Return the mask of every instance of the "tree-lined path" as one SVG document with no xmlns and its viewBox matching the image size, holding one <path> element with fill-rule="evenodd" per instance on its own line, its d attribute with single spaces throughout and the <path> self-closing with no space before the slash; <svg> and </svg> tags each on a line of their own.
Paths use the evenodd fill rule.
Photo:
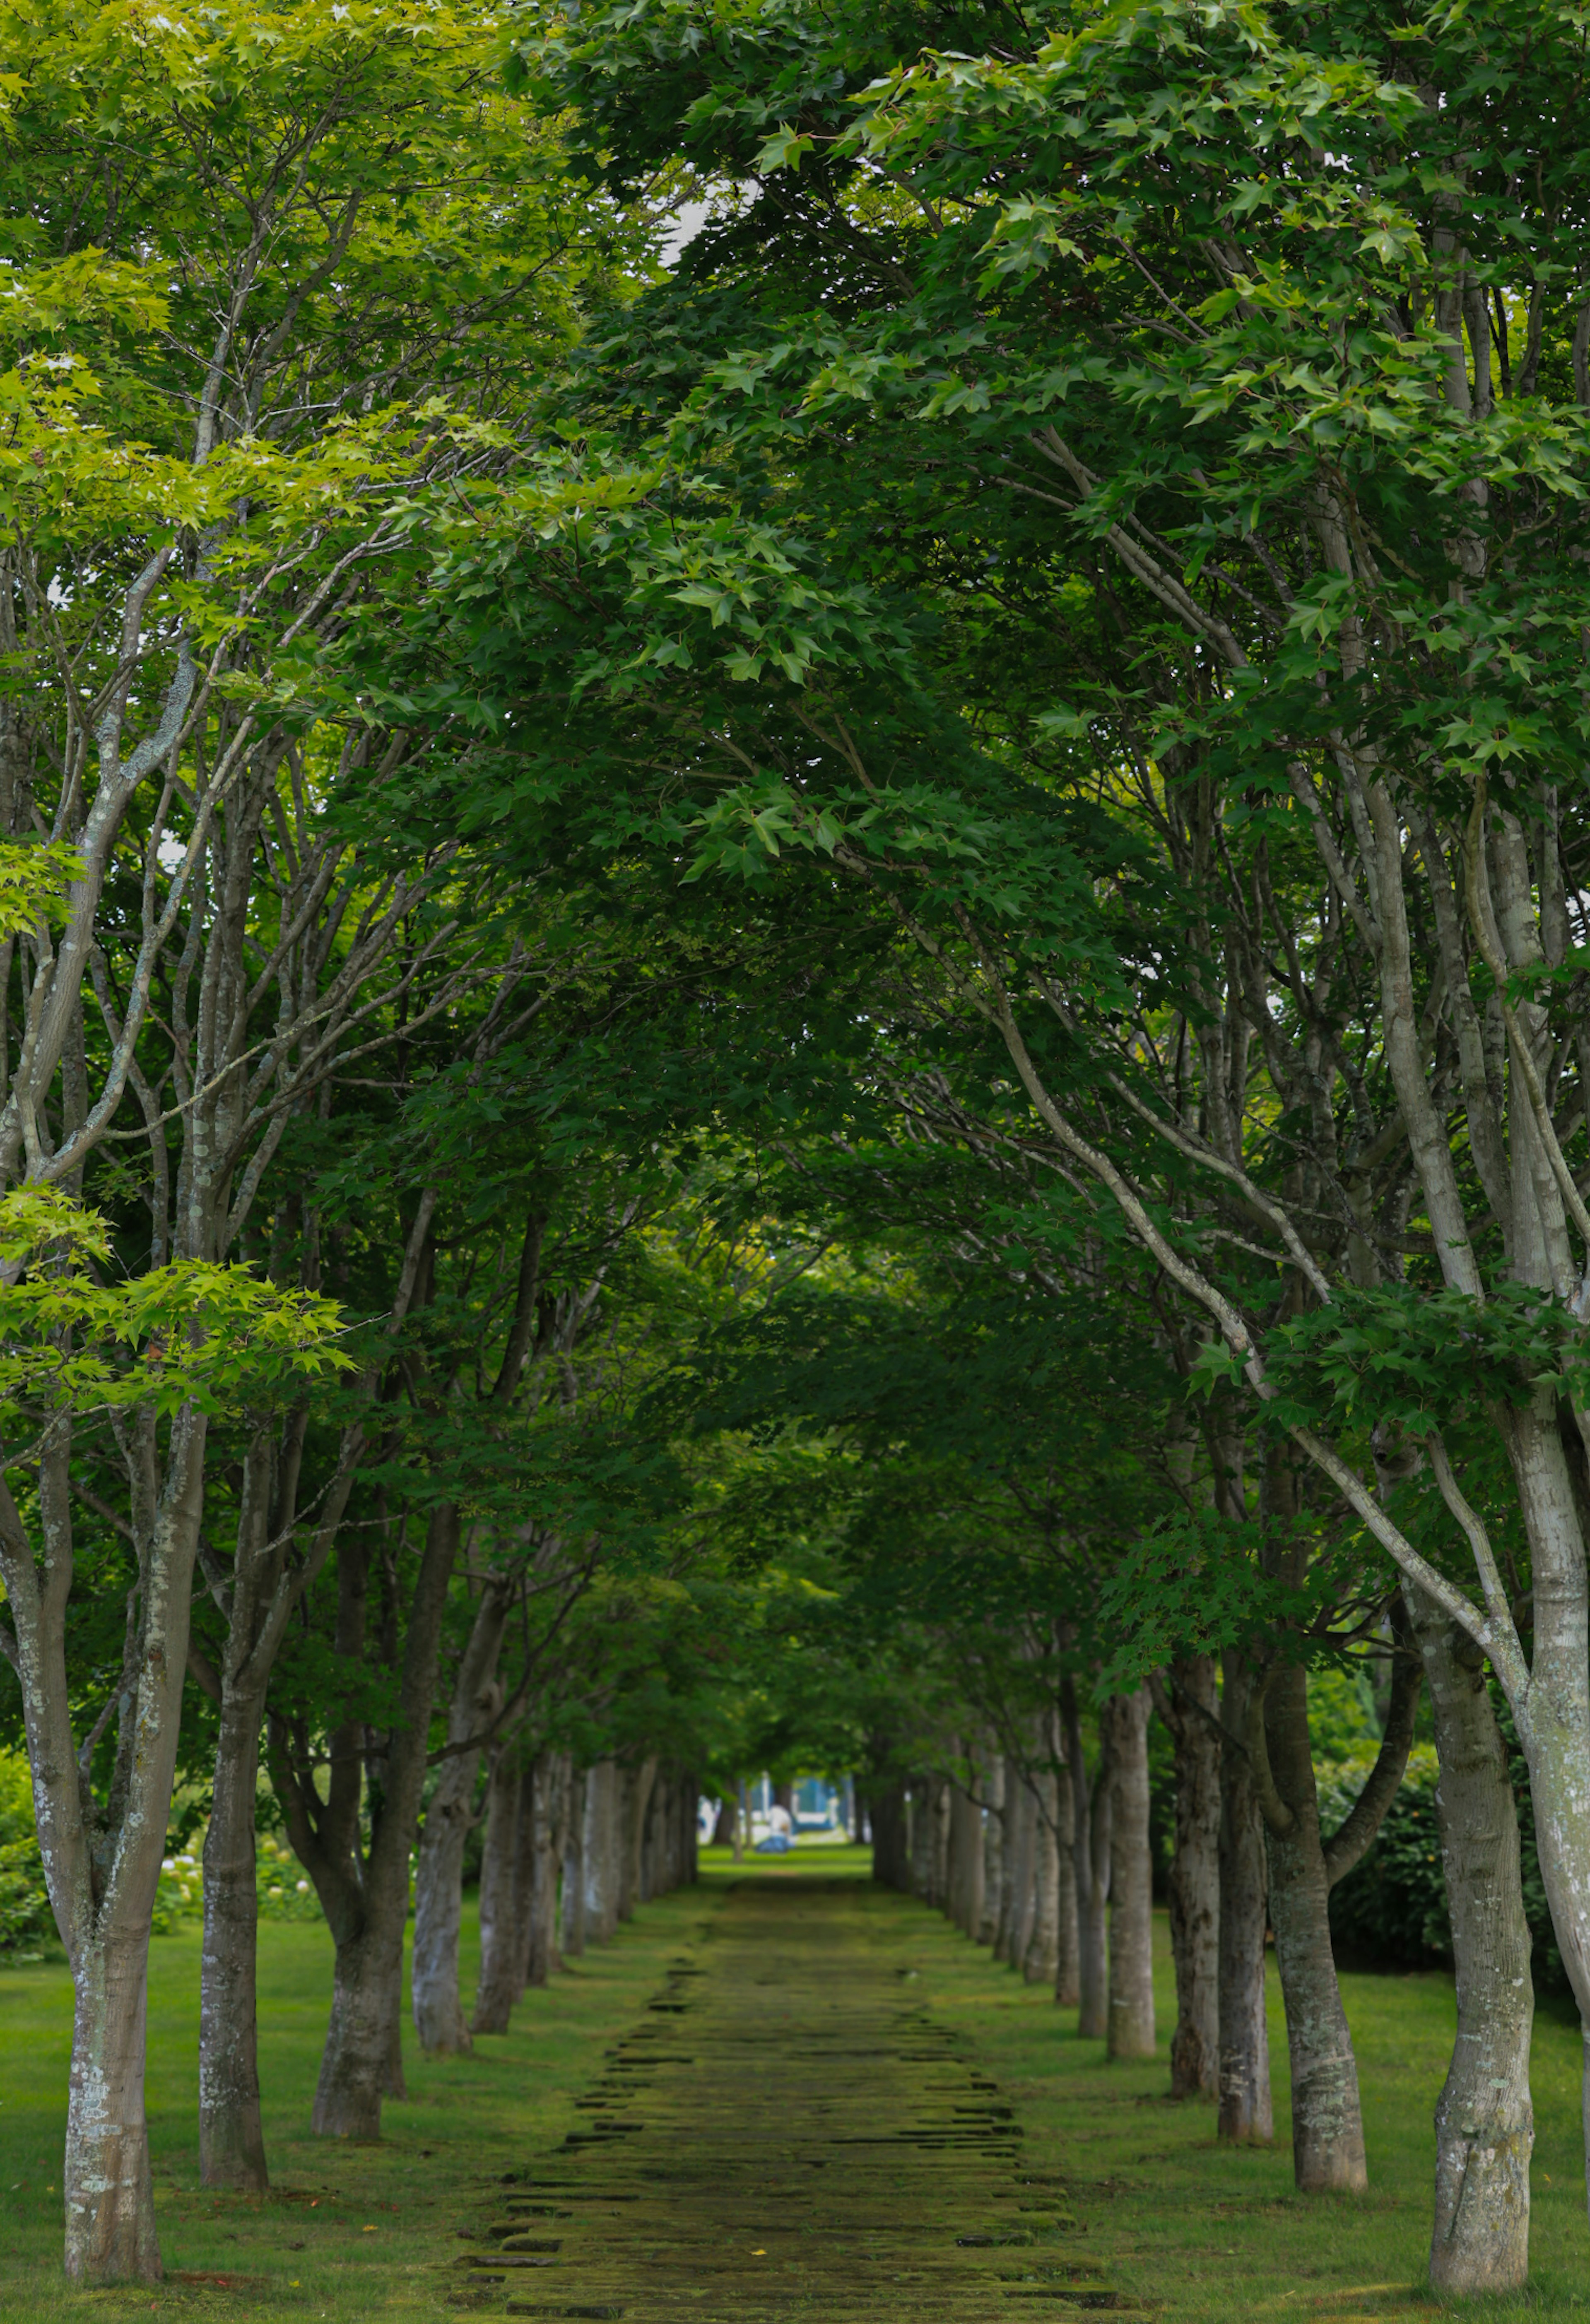
<svg viewBox="0 0 1590 2324">
<path fill-rule="evenodd" d="M 469 2261 L 458 2301 L 538 2317 L 725 2318 L 926 2316 L 983 2324 L 1031 2300 L 1124 2309 L 1080 2246 L 1059 2181 L 1023 2164 L 1021 2126 L 967 2043 L 922 2003 L 902 1922 L 853 1882 L 794 1876 L 741 1883 L 684 1952 L 580 2106 L 587 2121 L 505 2190 Z"/>
</svg>

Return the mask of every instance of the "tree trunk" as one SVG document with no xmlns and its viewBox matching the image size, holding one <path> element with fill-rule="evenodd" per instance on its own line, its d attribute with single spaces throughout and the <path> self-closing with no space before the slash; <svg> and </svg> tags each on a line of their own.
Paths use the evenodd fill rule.
<svg viewBox="0 0 1590 2324">
<path fill-rule="evenodd" d="M 411 2004 L 416 2033 L 427 2055 L 467 2053 L 472 2047 L 459 1994 L 458 1955 L 464 1853 L 467 1836 L 475 1822 L 474 1798 L 482 1750 L 469 1739 L 482 1732 L 501 1702 L 495 1674 L 512 1599 L 510 1587 L 486 1584 L 459 1665 L 448 1717 L 448 1739 L 455 1753 L 441 1763 L 425 1816 L 417 1863 L 411 1975 Z"/>
<path fill-rule="evenodd" d="M 1008 1956 L 1011 1966 L 1021 1971 L 1030 1944 L 1036 1910 L 1037 1806 L 1031 1779 L 1023 1770 L 1018 1776 L 1014 1794 L 1012 1840 L 1012 1914 Z"/>
<path fill-rule="evenodd" d="M 714 1824 L 711 1845 L 731 1848 L 735 1845 L 737 1816 L 737 1803 L 731 1794 L 726 1794 L 719 1800 Z"/>
<path fill-rule="evenodd" d="M 1521 2292 L 1528 2272 L 1532 2114 L 1528 2071 L 1533 2009 L 1530 1932 L 1523 1909 L 1516 1812 L 1504 1744 L 1493 1712 L 1480 1653 L 1434 1604 L 1408 1587 L 1403 1591 L 1432 1699 L 1439 1766 L 1437 1802 L 1454 1948 L 1458 2020 L 1452 2063 L 1435 2113 L 1437 2144 L 1435 2217 L 1429 2266 L 1431 2286 L 1438 2294 L 1460 2297 Z"/>
<path fill-rule="evenodd" d="M 1074 1871 L 1075 1808 L 1069 1766 L 1066 1764 L 1062 1739 L 1057 1736 L 1057 1757 L 1060 1762 L 1054 1793 L 1057 1831 L 1057 1936 L 1054 1990 L 1057 2006 L 1077 2006 L 1080 1998 L 1077 1900 Z"/>
<path fill-rule="evenodd" d="M 904 1787 L 899 1780 L 868 1792 L 865 1804 L 872 1832 L 874 1881 L 901 1894 L 911 1894 L 911 1862 L 907 1839 Z"/>
<path fill-rule="evenodd" d="M 1363 2192 L 1367 2180 L 1355 2058 L 1340 1997 L 1328 1926 L 1327 1880 L 1308 1731 L 1306 1673 L 1299 1665 L 1283 1665 L 1273 1671 L 1264 1694 L 1262 1723 L 1250 1720 L 1250 1736 L 1262 1735 L 1275 1792 L 1291 1827 L 1282 1833 L 1266 1811 L 1271 1919 L 1286 2013 L 1290 2066 L 1295 2181 L 1299 2191 Z"/>
<path fill-rule="evenodd" d="M 545 1988 L 553 1964 L 557 1885 L 554 1843 L 556 1815 L 555 1792 L 563 1776 L 558 1755 L 543 1752 L 535 1761 L 528 1779 L 531 1809 L 527 1906 L 522 1914 L 522 1988 Z"/>
<path fill-rule="evenodd" d="M 1114 1697 L 1109 1707 L 1111 1785 L 1109 1983 L 1106 2056 L 1124 2060 L 1154 2055 L 1155 2028 L 1151 1943 L 1151 1875 L 1147 1723 L 1152 1702 L 1146 1684 L 1131 1695 Z"/>
<path fill-rule="evenodd" d="M 1034 1794 L 1033 1824 L 1033 1915 L 1027 1945 L 1021 1962 L 1024 1982 L 1054 1987 L 1058 1963 L 1058 1911 L 1059 1862 L 1058 1831 L 1058 1780 L 1052 1767 L 1042 1767 L 1031 1779 Z"/>
<path fill-rule="evenodd" d="M 1061 1704 L 1068 1765 L 1070 1772 L 1075 1822 L 1073 1861 L 1078 1935 L 1079 2039 L 1104 2039 L 1109 2025 L 1107 1969 L 1106 1910 L 1110 1882 L 1113 1788 L 1109 1766 L 1110 1722 L 1101 1721 L 1101 1756 L 1095 1779 L 1090 1786 L 1074 1680 L 1068 1674 L 1061 1682 Z"/>
<path fill-rule="evenodd" d="M 565 1960 L 576 1959 L 584 1953 L 586 1942 L 586 1886 L 585 1841 L 589 1771 L 574 1771 L 569 1781 L 563 1867 L 559 1950 Z M 655 1869 L 649 1893 L 658 1893 Z"/>
<path fill-rule="evenodd" d="M 1000 1886 L 994 1948 L 994 1960 L 1008 1964 L 1011 1960 L 1017 1914 L 1021 1772 L 1015 1758 L 1006 1755 L 1002 1765 L 1001 1793 Z"/>
<path fill-rule="evenodd" d="M 1267 2143 L 1274 2135 L 1265 2002 L 1266 1972 L 1267 1873 L 1263 1828 L 1253 1783 L 1251 1760 L 1244 1744 L 1253 1679 L 1250 1665 L 1236 1653 L 1228 1649 L 1222 1659 L 1222 1724 L 1230 1740 L 1220 1748 L 1218 1971 L 1219 2111 L 1216 2135 L 1223 2140 Z"/>
<path fill-rule="evenodd" d="M 142 1937 L 97 1945 L 82 1962 L 77 1976 L 64 2170 L 67 2198 L 66 2273 L 74 2282 L 159 2281 L 162 2272 L 155 2226 L 144 2103 L 148 1925 Z"/>
<path fill-rule="evenodd" d="M 618 1915 L 619 1812 L 617 1767 L 611 1759 L 603 1759 L 590 1769 L 587 1785 L 584 1863 L 586 1891 L 586 1941 L 605 1944 L 616 1932 Z"/>
<path fill-rule="evenodd" d="M 1000 1922 L 1003 1875 L 1003 1842 L 1004 1800 L 1004 1763 L 1001 1757 L 992 1756 L 984 1780 L 985 1813 L 983 1819 L 983 1904 L 977 1935 L 978 1942 L 996 1945 Z"/>
<path fill-rule="evenodd" d="M 1178 2019 L 1170 2047 L 1170 2094 L 1174 2098 L 1218 2096 L 1219 2089 L 1219 1973 L 1221 1757 L 1214 1660 L 1200 1655 L 1174 1665 L 1169 1704 L 1175 1752 L 1176 1790 L 1175 1843 L 1169 1878 L 1169 1927 L 1177 1983 Z"/>
<path fill-rule="evenodd" d="M 204 2186 L 260 2192 L 270 2184 L 262 2126 L 257 2057 L 256 2006 L 257 1902 L 255 1813 L 264 1689 L 225 1686 L 217 1738 L 210 1816 L 203 1849 L 203 1932 L 200 1971 L 199 2111 L 200 2181 Z"/>
<path fill-rule="evenodd" d="M 975 1941 L 983 1917 L 983 1868 L 982 1814 L 975 1797 L 956 1783 L 949 1789 L 948 1895 L 948 1916 L 964 1933 Z"/>
<path fill-rule="evenodd" d="M 479 1899 L 480 1967 L 470 2030 L 475 2034 L 500 2034 L 508 2032 L 515 1994 L 518 1928 L 516 1871 L 523 1775 L 514 1740 L 498 1746 L 488 1776 Z"/>
</svg>

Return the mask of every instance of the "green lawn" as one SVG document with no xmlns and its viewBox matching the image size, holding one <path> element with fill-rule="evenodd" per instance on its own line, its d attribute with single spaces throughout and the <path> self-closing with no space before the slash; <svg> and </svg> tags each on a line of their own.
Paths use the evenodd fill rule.
<svg viewBox="0 0 1590 2324">
<path fill-rule="evenodd" d="M 262 2202 L 206 2196 L 198 2190 L 195 2105 L 199 1940 L 196 1931 L 154 1941 L 151 2014 L 151 2138 L 168 2269 L 241 2279 L 226 2287 L 175 2281 L 154 2291 L 69 2294 L 60 2282 L 59 2170 L 70 2020 L 70 1984 L 59 1966 L 0 1972 L 0 2320 L 11 2324 L 60 2319 L 225 2315 L 449 2324 L 443 2269 L 458 2228 L 480 2218 L 492 2181 L 576 2124 L 572 2105 L 613 2034 L 629 2023 L 681 1938 L 711 1914 L 731 1869 L 726 1850 L 706 1852 L 702 1886 L 643 1909 L 633 1924 L 522 2006 L 510 2036 L 480 2043 L 475 2058 L 430 2066 L 410 2056 L 411 2101 L 390 2107 L 381 2147 L 347 2147 L 309 2139 L 305 2128 L 328 2002 L 329 1942 L 321 1928 L 269 1924 L 261 1932 L 262 2060 L 276 2192 Z M 1429 2318 L 1433 2305 L 1419 2296 L 1434 2158 L 1430 2119 L 1452 2034 L 1452 1987 L 1439 1976 L 1345 1980 L 1364 2086 L 1373 2191 L 1362 2200 L 1293 2197 L 1287 2141 L 1284 2026 L 1272 1992 L 1272 2043 L 1281 2136 L 1272 2151 L 1221 2152 L 1213 2142 L 1211 2109 L 1166 2102 L 1163 2063 L 1108 2068 L 1039 1991 L 1023 1987 L 922 1905 L 874 1895 L 867 1908 L 895 1922 L 902 1965 L 917 1968 L 933 2007 L 968 2034 L 1017 2105 L 1032 2166 L 1064 2171 L 1079 2222 L 1078 2243 L 1125 2290 L 1179 2319 Z M 1590 2248 L 1578 2156 L 1577 2028 L 1543 2015 L 1536 2034 L 1535 2274 L 1529 2300 L 1482 2312 L 1518 2319 L 1590 2313 Z M 763 1880 L 866 1872 L 863 1851 L 803 1848 L 788 1858 L 747 1859 L 746 1874 Z M 1160 1959 L 1162 2032 L 1170 2024 L 1169 1951 Z"/>
</svg>

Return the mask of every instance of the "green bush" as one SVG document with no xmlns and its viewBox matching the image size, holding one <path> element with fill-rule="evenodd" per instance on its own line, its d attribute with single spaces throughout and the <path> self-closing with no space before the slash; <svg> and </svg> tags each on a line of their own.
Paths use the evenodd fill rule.
<svg viewBox="0 0 1590 2324">
<path fill-rule="evenodd" d="M 1362 1860 L 1331 1892 L 1329 1910 L 1333 1943 L 1339 1963 L 1355 1968 L 1420 1968 L 1451 1963 L 1451 1937 L 1436 1809 L 1437 1758 L 1433 1748 L 1419 1745 L 1410 1753 L 1406 1775 L 1373 1843 Z M 1320 1766 L 1317 1771 L 1322 1832 L 1327 1837 L 1345 1821 L 1374 1764 L 1373 1751 Z"/>
<path fill-rule="evenodd" d="M 0 1960 L 38 1960 L 58 1941 L 47 1894 L 33 1813 L 31 1776 L 25 1755 L 0 1751 Z"/>
</svg>

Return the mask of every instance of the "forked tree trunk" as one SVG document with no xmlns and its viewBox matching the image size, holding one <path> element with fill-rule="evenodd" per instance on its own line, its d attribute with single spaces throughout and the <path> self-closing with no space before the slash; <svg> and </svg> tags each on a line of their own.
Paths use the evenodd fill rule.
<svg viewBox="0 0 1590 2324">
<path fill-rule="evenodd" d="M 1530 1933 L 1522 1901 L 1517 1818 L 1505 1748 L 1492 1709 L 1479 1650 L 1433 1603 L 1410 1589 L 1404 1591 L 1432 1700 L 1439 1766 L 1437 1801 L 1454 1949 L 1458 2021 L 1452 2061 L 1437 2108 L 1436 2204 L 1429 2266 L 1431 2287 L 1440 2295 L 1462 2297 L 1521 2292 L 1528 2273 L 1532 2117 L 1528 2070 L 1533 2011 Z"/>
<path fill-rule="evenodd" d="M 74 2282 L 156 2282 L 162 2273 L 153 2202 L 143 2090 L 149 1933 L 171 1805 L 202 1496 L 206 1421 L 186 1406 L 171 1421 L 163 1480 L 158 1480 L 154 1415 L 132 1415 L 125 1425 L 141 1586 L 120 1690 L 116 1770 L 104 1821 L 97 1820 L 78 1771 L 65 1658 L 66 1608 L 73 1572 L 69 1439 L 64 1431 L 44 1448 L 37 1480 L 42 1555 L 36 1560 L 14 1504 L 0 1483 L 0 1556 L 14 1631 L 41 1849 L 52 1911 L 73 1971 L 74 2016 L 63 2173 L 66 2273 Z"/>
<path fill-rule="evenodd" d="M 488 1775 L 479 1898 L 480 1966 L 470 2029 L 474 2034 L 500 2034 L 508 2032 L 516 1992 L 516 1965 L 519 1945 L 516 1869 L 523 1774 L 514 1741 L 500 1744 Z"/>
<path fill-rule="evenodd" d="M 1095 1779 L 1090 1785 L 1074 1681 L 1068 1674 L 1062 1682 L 1061 1702 L 1068 1766 L 1070 1773 L 1075 1824 L 1072 1865 L 1077 1914 L 1078 1949 L 1078 2037 L 1086 2039 L 1105 2039 L 1109 2024 L 1106 1926 L 1106 1909 L 1110 1886 L 1113 1790 L 1109 1762 L 1110 1725 L 1101 1721 L 1101 1756 Z"/>
<path fill-rule="evenodd" d="M 410 1860 L 417 1831 L 445 1604 L 460 1536 L 457 1505 L 442 1502 L 431 1510 L 410 1609 L 399 1688 L 399 1723 L 386 1734 L 380 1805 L 365 1850 L 358 1843 L 356 1772 L 360 1755 L 347 1729 L 349 1778 L 336 1811 L 316 1833 L 305 1778 L 277 1768 L 293 1846 L 316 1884 L 336 1944 L 331 2014 L 310 2124 L 317 2135 L 359 2139 L 379 2138 L 383 2098 L 402 2094 L 401 2005 L 403 1938 L 408 1914 Z M 344 1552 L 339 1552 L 339 1640 L 345 1623 L 363 1639 L 365 1571 L 357 1560 L 347 1579 L 356 1595 L 356 1609 L 342 1599 Z"/>
<path fill-rule="evenodd" d="M 1053 1767 L 1041 1767 L 1031 1779 L 1034 1800 L 1033 1828 L 1033 1917 L 1021 1965 L 1024 1982 L 1054 1987 L 1058 1963 L 1059 1931 L 1059 1860 L 1057 1805 L 1059 1784 Z"/>
<path fill-rule="evenodd" d="M 1355 2057 L 1340 1997 L 1328 1925 L 1327 1886 L 1308 1730 L 1306 1673 L 1293 1665 L 1273 1671 L 1262 1701 L 1262 1731 L 1273 1786 L 1290 1829 L 1277 1831 L 1277 1818 L 1266 1808 L 1270 1914 L 1286 2012 L 1290 2070 L 1295 2181 L 1300 2192 L 1363 2192 L 1367 2178 Z M 1258 1722 L 1250 1720 L 1250 1736 L 1258 1736 Z"/>
<path fill-rule="evenodd" d="M 983 1786 L 985 1809 L 982 1830 L 983 1855 L 983 1904 L 977 1935 L 978 1942 L 995 1946 L 999 1932 L 1003 1873 L 1003 1843 L 1004 1794 L 1004 1763 L 1002 1757 L 991 1755 Z"/>
<path fill-rule="evenodd" d="M 454 1754 L 441 1763 L 421 1831 L 417 1866 L 411 1974 L 411 2004 L 415 2027 L 423 2052 L 429 2055 L 467 2053 L 472 2045 L 460 1999 L 458 1969 L 464 1854 L 468 1833 L 475 1824 L 474 1800 L 482 1748 L 469 1739 L 483 1733 L 501 1699 L 494 1679 L 513 1593 L 507 1582 L 485 1586 L 460 1662 L 448 1717 L 448 1739 Z"/>
<path fill-rule="evenodd" d="M 1177 1982 L 1178 2018 L 1170 2046 L 1170 2094 L 1173 2098 L 1216 2097 L 1219 2090 L 1220 1752 L 1214 1659 L 1199 1655 L 1174 1665 L 1166 1702 L 1175 1750 L 1176 1794 L 1175 1844 L 1169 1876 L 1169 1928 Z"/>
<path fill-rule="evenodd" d="M 1266 1978 L 1267 1872 L 1263 1829 L 1244 1742 L 1253 1678 L 1250 1665 L 1233 1649 L 1222 1657 L 1222 1725 L 1230 1739 L 1221 1747 L 1220 1780 L 1218 1968 L 1219 2138 L 1237 2142 L 1267 2142 L 1274 2135 L 1265 1997 Z"/>
<path fill-rule="evenodd" d="M 1111 1813 L 1109 1979 L 1106 2055 L 1117 2059 L 1146 2058 L 1155 2054 L 1155 2027 L 1151 1943 L 1151 1874 L 1147 1724 L 1152 1702 L 1146 1684 L 1130 1695 L 1113 1698 L 1106 1714 L 1110 1721 Z"/>
</svg>

